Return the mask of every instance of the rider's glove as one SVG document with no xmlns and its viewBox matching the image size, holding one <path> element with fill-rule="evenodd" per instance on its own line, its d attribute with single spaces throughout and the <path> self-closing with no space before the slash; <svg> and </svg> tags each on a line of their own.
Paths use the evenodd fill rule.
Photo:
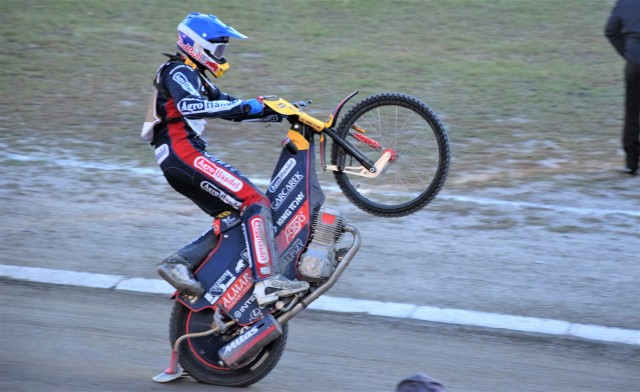
<svg viewBox="0 0 640 392">
<path fill-rule="evenodd" d="M 263 104 L 258 100 L 254 98 L 250 99 L 243 102 L 243 107 L 245 114 L 251 115 L 255 115 L 259 114 L 263 112 L 264 108 Z"/>
</svg>

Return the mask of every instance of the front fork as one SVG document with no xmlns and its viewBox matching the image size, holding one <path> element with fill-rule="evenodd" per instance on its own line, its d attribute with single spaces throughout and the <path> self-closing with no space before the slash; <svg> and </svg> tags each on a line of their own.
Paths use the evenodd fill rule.
<svg viewBox="0 0 640 392">
<path fill-rule="evenodd" d="M 338 160 L 337 165 L 330 165 L 326 164 L 325 152 L 324 148 L 325 140 L 322 140 L 321 147 L 321 163 L 324 170 L 328 170 L 346 173 L 347 174 L 369 178 L 374 178 L 378 177 L 384 173 L 390 161 L 394 161 L 397 157 L 397 151 L 392 148 L 384 148 L 376 141 L 364 135 L 366 131 L 354 125 L 352 128 L 361 133 L 353 133 L 352 136 L 357 140 L 375 150 L 383 150 L 382 154 L 375 163 L 373 162 L 356 147 L 352 145 L 349 141 L 342 138 L 331 128 L 326 128 L 323 132 L 330 136 L 334 142 L 340 146 L 343 150 L 343 154 L 337 158 Z M 346 166 L 345 161 L 347 155 L 352 157 L 362 166 Z"/>
</svg>

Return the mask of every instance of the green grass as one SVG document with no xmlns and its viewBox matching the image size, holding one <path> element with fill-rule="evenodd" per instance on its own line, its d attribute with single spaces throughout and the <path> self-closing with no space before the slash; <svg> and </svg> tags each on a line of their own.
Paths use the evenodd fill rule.
<svg viewBox="0 0 640 392">
<path fill-rule="evenodd" d="M 3 118 L 2 136 L 9 139 L 23 135 L 26 129 L 45 138 L 84 137 L 93 141 L 109 143 L 105 148 L 127 156 L 146 147 L 136 140 L 156 67 L 163 61 L 162 52 L 173 52 L 177 24 L 190 11 L 212 12 L 251 39 L 233 42 L 227 53 L 232 69 L 218 83 L 223 90 L 241 97 L 276 94 L 292 100 L 311 98 L 316 102 L 311 110 L 322 118 L 348 91 L 361 90 L 361 96 L 395 90 L 421 98 L 442 116 L 450 132 L 454 153 L 453 184 L 471 184 L 475 181 L 457 181 L 459 175 L 491 172 L 499 175 L 482 181 L 504 182 L 510 177 L 499 174 L 517 169 L 517 179 L 547 175 L 560 171 L 588 171 L 621 165 L 619 138 L 622 110 L 622 62 L 601 33 L 613 1 L 591 0 L 433 0 L 375 1 L 365 0 L 283 1 L 187 1 L 5 0 L 0 18 L 0 51 Z M 547 159 L 558 159 L 566 162 L 555 170 L 535 163 Z M 520 149 L 532 141 L 550 142 L 554 148 Z M 96 145 L 79 143 L 82 147 L 96 151 Z"/>
</svg>

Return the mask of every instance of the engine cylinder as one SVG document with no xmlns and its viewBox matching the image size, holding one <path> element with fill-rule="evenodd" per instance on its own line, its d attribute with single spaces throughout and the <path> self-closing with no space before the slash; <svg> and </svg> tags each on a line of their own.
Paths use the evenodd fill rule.
<svg viewBox="0 0 640 392">
<path fill-rule="evenodd" d="M 336 244 L 343 232 L 345 221 L 342 213 L 330 207 L 322 207 L 315 216 L 311 228 L 312 238 L 306 250 L 302 255 L 298 265 L 298 269 L 301 275 L 307 280 L 313 282 L 320 282 L 329 278 L 333 273 L 337 264 L 336 255 Z"/>
</svg>

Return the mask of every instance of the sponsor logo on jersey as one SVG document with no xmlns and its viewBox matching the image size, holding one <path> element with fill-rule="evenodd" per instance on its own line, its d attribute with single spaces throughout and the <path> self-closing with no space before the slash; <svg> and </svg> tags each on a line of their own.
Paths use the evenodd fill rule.
<svg viewBox="0 0 640 392">
<path fill-rule="evenodd" d="M 211 113 L 222 112 L 227 111 L 241 104 L 241 100 L 229 101 L 224 100 L 216 101 L 211 101 L 187 97 L 181 100 L 178 105 L 179 111 L 183 114 L 189 114 L 206 112 Z"/>
<path fill-rule="evenodd" d="M 222 191 L 214 185 L 207 181 L 203 181 L 199 184 L 201 188 L 215 197 L 219 198 L 219 199 L 237 209 L 240 209 L 241 203 Z M 229 226 L 233 223 L 233 217 L 227 217 L 222 219 L 223 222 Z"/>
<path fill-rule="evenodd" d="M 228 226 L 228 227 L 232 227 L 240 223 L 241 219 L 236 215 L 232 216 L 228 216 L 221 219 L 221 222 Z M 240 205 L 238 202 L 238 207 L 239 209 Z"/>
<path fill-rule="evenodd" d="M 172 79 L 176 82 L 187 92 L 192 95 L 199 96 L 199 94 L 196 88 L 192 85 L 184 74 L 180 72 L 176 72 L 172 77 Z"/>
<path fill-rule="evenodd" d="M 219 167 L 217 167 L 210 161 L 204 157 L 198 156 L 194 161 L 194 166 L 207 175 L 226 188 L 234 192 L 237 192 L 241 190 L 243 186 L 243 182 L 237 177 L 231 173 Z"/>
<path fill-rule="evenodd" d="M 179 108 L 180 112 L 184 114 L 188 114 L 196 112 L 201 111 L 204 109 L 204 102 L 193 99 L 188 99 L 188 98 L 180 101 Z"/>
<path fill-rule="evenodd" d="M 245 248 L 241 254 L 241 258 L 247 262 L 250 268 L 252 266 L 252 262 L 249 256 L 249 253 L 247 249 Z"/>
<path fill-rule="evenodd" d="M 162 145 L 156 148 L 155 151 L 155 157 L 157 161 L 158 164 L 161 164 L 168 156 L 169 158 L 169 148 L 167 144 L 162 144 Z"/>
<path fill-rule="evenodd" d="M 269 185 L 268 189 L 271 193 L 275 192 L 277 188 L 288 175 L 296 165 L 296 160 L 290 157 L 273 179 Z"/>
<path fill-rule="evenodd" d="M 240 307 L 241 308 L 237 309 L 234 313 L 234 315 L 237 319 L 241 319 L 243 313 L 248 310 L 251 305 L 255 300 L 255 295 L 251 295 Z"/>
<path fill-rule="evenodd" d="M 261 308 L 256 308 L 252 310 L 250 314 L 250 320 L 252 321 L 262 316 L 263 314 Z"/>
<path fill-rule="evenodd" d="M 232 107 L 237 106 L 237 100 L 235 101 L 229 101 L 222 100 L 218 101 L 206 101 L 204 102 L 204 106 L 207 111 L 212 111 L 214 112 L 219 110 L 211 110 L 214 109 L 227 109 L 227 107 L 231 108 Z"/>
</svg>

